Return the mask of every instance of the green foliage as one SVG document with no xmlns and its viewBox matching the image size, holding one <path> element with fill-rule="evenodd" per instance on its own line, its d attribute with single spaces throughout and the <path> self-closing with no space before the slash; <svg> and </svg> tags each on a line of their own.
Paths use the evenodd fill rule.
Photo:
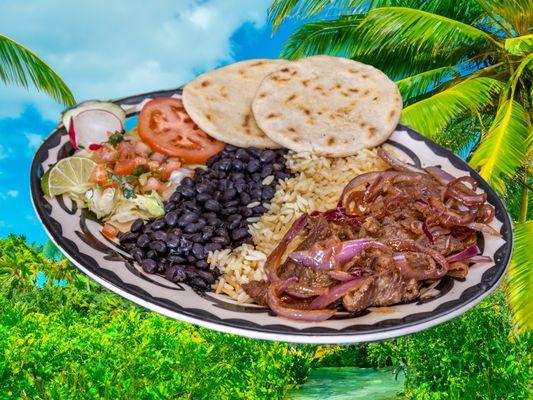
<svg viewBox="0 0 533 400">
<path fill-rule="evenodd" d="M 12 39 L 0 34 L 0 80 L 8 84 L 13 84 L 28 88 L 31 84 L 38 90 L 47 94 L 56 100 L 66 105 L 72 106 L 76 103 L 70 90 L 61 78 L 37 55 L 27 48 Z"/>
<path fill-rule="evenodd" d="M 391 366 L 406 370 L 405 396 L 409 398 L 436 399 L 525 399 L 531 375 L 530 337 L 526 335 L 514 344 L 509 338 L 512 331 L 501 293 L 497 293 L 470 312 L 455 320 L 424 332 L 396 340 L 366 345 L 340 346 L 308 346 L 260 341 L 219 333 L 176 321 L 145 310 L 112 294 L 85 277 L 64 261 L 56 262 L 45 259 L 39 249 L 26 244 L 24 238 L 12 236 L 0 240 L 0 254 L 7 255 L 16 263 L 31 266 L 22 271 L 13 289 L 0 291 L 0 398 L 63 399 L 173 399 L 178 398 L 205 399 L 273 399 L 283 397 L 291 387 L 304 381 L 310 368 L 325 367 L 370 367 Z M 66 286 L 56 286 L 50 278 L 41 290 L 32 284 L 38 269 L 48 275 L 69 280 Z M 46 245 L 47 252 L 57 258 L 53 245 Z"/>
<path fill-rule="evenodd" d="M 529 391 L 528 383 L 531 379 L 531 347 L 533 343 L 530 335 L 515 343 L 508 335 L 512 328 L 505 307 L 504 296 L 498 291 L 471 311 L 457 319 L 431 329 L 393 341 L 374 343 L 367 346 L 368 358 L 371 363 L 383 366 L 387 365 L 402 366 L 406 372 L 404 396 L 409 399 L 456 399 L 460 400 L 479 399 L 503 400 L 508 399 L 527 399 Z"/>
</svg>

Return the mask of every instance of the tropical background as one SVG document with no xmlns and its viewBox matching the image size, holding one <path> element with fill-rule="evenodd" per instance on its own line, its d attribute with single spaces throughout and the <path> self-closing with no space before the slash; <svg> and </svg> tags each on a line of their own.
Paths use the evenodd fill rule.
<svg viewBox="0 0 533 400">
<path fill-rule="evenodd" d="M 331 398 L 494 399 L 527 399 L 530 394 L 531 360 L 533 225 L 531 108 L 533 63 L 533 2 L 529 0 L 414 1 L 410 0 L 280 0 L 273 1 L 215 0 L 156 1 L 148 9 L 142 1 L 76 4 L 52 0 L 24 5 L 8 0 L 0 4 L 0 92 L 0 204 L 0 318 L 0 398 L 148 398 Z M 75 270 L 46 238 L 32 211 L 27 190 L 29 165 L 34 150 L 55 124 L 61 108 L 89 98 L 111 98 L 180 85 L 201 72 L 240 59 L 259 57 L 296 58 L 314 54 L 340 55 L 375 65 L 397 82 L 404 100 L 403 122 L 454 151 L 469 162 L 501 194 L 515 223 L 515 250 L 509 274 L 501 288 L 466 315 L 435 328 L 397 340 L 354 346 L 307 346 L 263 342 L 217 333 L 168 319 L 131 304 L 97 286 Z"/>
</svg>

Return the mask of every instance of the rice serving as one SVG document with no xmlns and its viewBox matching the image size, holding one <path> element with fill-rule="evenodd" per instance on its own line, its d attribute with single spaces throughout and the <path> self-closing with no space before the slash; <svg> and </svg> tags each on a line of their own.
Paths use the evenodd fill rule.
<svg viewBox="0 0 533 400">
<path fill-rule="evenodd" d="M 223 293 L 240 302 L 247 302 L 251 299 L 240 286 L 253 280 L 267 279 L 262 267 L 268 255 L 276 246 L 293 223 L 300 215 L 317 210 L 326 210 L 334 208 L 345 185 L 356 176 L 367 172 L 386 169 L 387 165 L 380 159 L 374 150 L 363 149 L 353 156 L 334 158 L 305 153 L 289 152 L 286 156 L 288 168 L 294 176 L 280 182 L 276 188 L 276 193 L 269 204 L 263 204 L 267 211 L 255 222 L 248 227 L 254 244 L 244 244 L 234 249 L 222 249 L 209 254 L 208 261 L 212 268 L 218 267 L 223 273 L 219 280 L 212 286 L 216 293 Z"/>
</svg>

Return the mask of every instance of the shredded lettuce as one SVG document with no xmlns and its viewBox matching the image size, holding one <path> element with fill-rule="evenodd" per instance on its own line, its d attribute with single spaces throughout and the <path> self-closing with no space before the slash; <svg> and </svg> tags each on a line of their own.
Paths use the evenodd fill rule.
<svg viewBox="0 0 533 400">
<path fill-rule="evenodd" d="M 138 195 L 134 198 L 129 199 L 121 198 L 118 202 L 112 214 L 105 218 L 106 222 L 120 226 L 130 223 L 139 218 L 145 219 L 164 215 L 164 211 L 163 204 L 159 196 L 156 192 L 153 192 L 149 195 Z"/>
<path fill-rule="evenodd" d="M 121 194 L 114 188 L 111 187 L 104 190 L 97 188 L 91 189 L 85 193 L 84 200 L 88 209 L 95 213 L 98 218 L 102 218 L 110 214 L 113 210 L 117 202 L 117 198 Z"/>
</svg>

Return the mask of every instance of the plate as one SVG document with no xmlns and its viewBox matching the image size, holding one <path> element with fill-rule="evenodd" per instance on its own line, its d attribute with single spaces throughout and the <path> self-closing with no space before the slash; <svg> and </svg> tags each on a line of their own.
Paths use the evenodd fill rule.
<svg viewBox="0 0 533 400">
<path fill-rule="evenodd" d="M 142 306 L 172 318 L 196 324 L 219 331 L 261 339 L 306 343 L 347 343 L 366 342 L 393 338 L 422 330 L 454 318 L 473 307 L 497 287 L 506 271 L 512 252 L 512 225 L 510 217 L 498 195 L 479 175 L 457 156 L 409 128 L 400 125 L 385 145 L 391 146 L 418 166 L 439 165 L 454 176 L 469 175 L 476 180 L 480 189 L 488 194 L 488 202 L 495 207 L 495 217 L 491 226 L 501 233 L 501 237 L 479 235 L 478 245 L 484 254 L 491 257 L 494 261 L 471 265 L 467 278 L 462 281 L 447 277 L 437 286 L 438 295 L 428 300 L 419 300 L 387 307 L 374 307 L 356 315 L 340 314 L 329 320 L 318 323 L 295 321 L 275 316 L 267 309 L 255 305 L 239 304 L 224 295 L 211 292 L 199 295 L 186 285 L 175 284 L 161 276 L 144 273 L 140 267 L 118 244 L 103 237 L 99 232 L 101 224 L 90 219 L 68 198 L 59 197 L 52 200 L 45 198 L 40 187 L 40 176 L 55 162 L 72 154 L 73 150 L 66 131 L 61 125 L 46 138 L 36 153 L 31 168 L 31 196 L 36 213 L 50 238 L 73 264 L 89 277 L 108 289 Z M 148 100 L 158 97 L 181 96 L 181 88 L 155 92 L 115 100 L 127 111 L 128 118 L 134 117 Z"/>
</svg>

